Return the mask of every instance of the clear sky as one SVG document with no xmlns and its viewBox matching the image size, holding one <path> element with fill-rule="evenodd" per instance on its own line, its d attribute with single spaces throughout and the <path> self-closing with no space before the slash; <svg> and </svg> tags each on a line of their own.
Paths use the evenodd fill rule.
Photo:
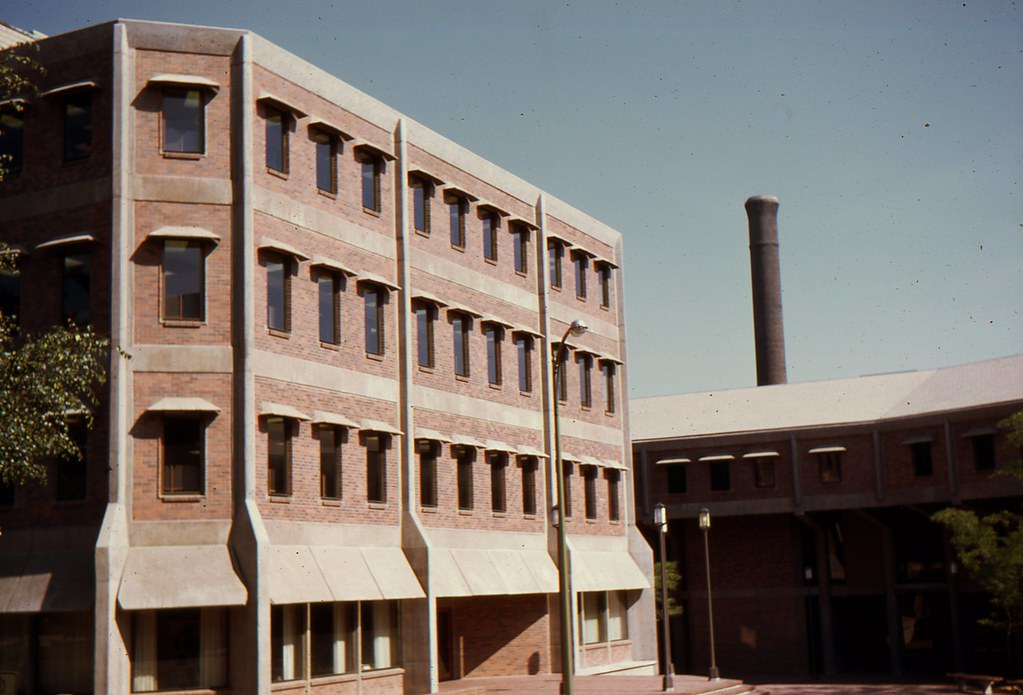
<svg viewBox="0 0 1023 695">
<path fill-rule="evenodd" d="M 623 232 L 631 397 L 749 386 L 755 382 L 745 198 L 759 193 L 778 196 L 788 380 L 805 381 L 959 364 L 1023 351 L 1023 1 L 720 1 L 377 0 L 366 3 L 246 0 L 3 0 L 0 18 L 18 27 L 54 34 L 119 17 L 249 28 Z"/>
</svg>

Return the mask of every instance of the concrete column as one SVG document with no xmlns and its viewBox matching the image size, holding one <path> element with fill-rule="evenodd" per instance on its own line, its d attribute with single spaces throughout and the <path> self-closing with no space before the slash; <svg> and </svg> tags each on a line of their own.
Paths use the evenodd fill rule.
<svg viewBox="0 0 1023 695">
<path fill-rule="evenodd" d="M 744 203 L 748 215 L 757 375 L 757 385 L 784 384 L 787 379 L 786 373 L 777 221 L 778 199 L 771 196 L 753 196 Z"/>
</svg>

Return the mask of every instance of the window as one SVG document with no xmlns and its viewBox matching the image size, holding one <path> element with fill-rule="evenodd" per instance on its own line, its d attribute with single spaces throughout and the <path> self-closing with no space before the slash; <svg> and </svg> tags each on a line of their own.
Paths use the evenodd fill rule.
<svg viewBox="0 0 1023 695">
<path fill-rule="evenodd" d="M 338 139 L 335 135 L 322 131 L 314 130 L 311 135 L 315 145 L 316 171 L 316 184 L 319 191 L 332 195 L 338 192 L 337 175 Z"/>
<path fill-rule="evenodd" d="M 933 475 L 933 467 L 931 446 L 931 442 L 926 441 L 924 442 L 915 442 L 911 444 L 911 452 L 914 476 L 919 477 L 927 477 Z"/>
<path fill-rule="evenodd" d="M 78 418 L 68 422 L 68 434 L 80 453 L 80 457 L 68 456 L 62 456 L 57 460 L 56 481 L 56 500 L 61 501 L 72 501 L 85 499 L 87 491 L 87 471 L 88 467 L 87 442 L 87 430 L 84 422 Z"/>
<path fill-rule="evenodd" d="M 502 383 L 501 364 L 501 345 L 503 338 L 503 329 L 499 326 L 491 325 L 487 325 L 484 329 L 486 339 L 488 371 L 488 383 L 493 386 L 498 386 Z"/>
<path fill-rule="evenodd" d="M 457 497 L 458 509 L 462 511 L 471 511 L 473 507 L 473 461 L 475 457 L 475 449 L 469 446 L 459 445 L 454 447 L 453 446 L 457 469 Z"/>
<path fill-rule="evenodd" d="M 339 427 L 321 424 L 318 428 L 320 447 L 320 494 L 322 499 L 342 499 L 342 452 L 343 430 Z"/>
<path fill-rule="evenodd" d="M 369 285 L 363 285 L 364 309 L 365 350 L 367 354 L 376 355 L 383 355 L 385 348 L 384 315 L 384 289 Z"/>
<path fill-rule="evenodd" d="M 310 671 L 312 677 L 349 673 L 356 671 L 356 653 L 355 646 L 357 615 L 356 610 L 357 603 L 337 603 L 326 602 L 309 604 L 309 615 Z"/>
<path fill-rule="evenodd" d="M 320 271 L 317 277 L 319 313 L 319 340 L 323 343 L 331 345 L 339 345 L 341 341 L 341 297 L 340 293 L 341 279 L 339 274 L 327 271 Z"/>
<path fill-rule="evenodd" d="M 92 150 L 92 94 L 88 92 L 81 92 L 68 96 L 64 104 L 64 161 L 71 161 L 88 158 Z"/>
<path fill-rule="evenodd" d="M 627 600 L 625 591 L 580 592 L 579 597 L 580 623 L 582 627 L 582 640 L 584 644 L 593 644 L 627 639 Z"/>
<path fill-rule="evenodd" d="M 499 223 L 497 214 L 492 212 L 482 212 L 481 216 L 483 229 L 482 233 L 483 249 L 484 258 L 489 261 L 496 262 L 498 259 L 498 231 Z"/>
<path fill-rule="evenodd" d="M 381 212 L 381 178 L 383 166 L 379 156 L 363 152 L 360 156 L 361 168 L 361 197 L 363 210 L 377 212 Z"/>
<path fill-rule="evenodd" d="M 15 503 L 15 487 L 13 482 L 0 479 L 0 507 L 13 507 Z"/>
<path fill-rule="evenodd" d="M 605 413 L 612 414 L 616 411 L 616 391 L 615 387 L 616 371 L 616 367 L 614 363 L 608 360 L 601 361 L 601 369 L 603 376 L 605 399 Z"/>
<path fill-rule="evenodd" d="M 163 307 L 165 320 L 204 321 L 204 250 L 201 242 L 178 239 L 166 239 L 164 242 L 163 269 Z"/>
<path fill-rule="evenodd" d="M 572 487 L 573 465 L 571 462 L 562 460 L 563 472 L 563 489 L 564 511 L 564 519 L 572 518 Z"/>
<path fill-rule="evenodd" d="M 205 436 L 203 423 L 200 416 L 193 414 L 166 414 L 163 420 L 163 455 L 161 477 L 161 490 L 164 495 L 186 494 L 199 495 L 204 494 L 205 444 Z"/>
<path fill-rule="evenodd" d="M 533 346 L 533 338 L 527 334 L 523 333 L 517 333 L 514 339 L 518 360 L 518 385 L 521 393 L 527 393 L 531 392 L 531 379 L 532 375 L 531 362 L 531 354 Z"/>
<path fill-rule="evenodd" d="M 290 332 L 291 261 L 289 257 L 279 254 L 273 253 L 266 255 L 267 285 L 267 324 L 269 329 L 282 332 Z"/>
<path fill-rule="evenodd" d="M 605 470 L 605 477 L 607 481 L 608 497 L 608 512 L 609 520 L 613 522 L 620 521 L 621 517 L 620 512 L 620 499 L 619 495 L 620 479 L 620 471 L 611 469 Z"/>
<path fill-rule="evenodd" d="M 420 504 L 424 507 L 437 507 L 437 469 L 438 444 L 430 440 L 421 439 L 416 441 L 416 450 L 419 456 L 420 490 Z"/>
<path fill-rule="evenodd" d="M 774 488 L 776 484 L 775 467 L 775 457 L 763 456 L 756 456 L 751 459 L 753 469 L 755 486 L 758 488 Z"/>
<path fill-rule="evenodd" d="M 286 418 L 271 416 L 266 421 L 268 436 L 268 462 L 267 485 L 269 494 L 285 496 L 291 495 L 291 423 Z"/>
<path fill-rule="evenodd" d="M 449 213 L 450 235 L 450 240 L 451 246 L 460 249 L 464 249 L 465 245 L 466 218 L 468 210 L 468 201 L 464 198 L 460 196 L 450 196 L 447 202 Z"/>
<path fill-rule="evenodd" d="M 592 387 L 591 383 L 592 359 L 591 355 L 584 353 L 580 353 L 576 358 L 579 366 L 580 406 L 587 409 L 592 406 Z"/>
<path fill-rule="evenodd" d="M 611 296 L 611 279 L 612 267 L 606 263 L 602 263 L 597 267 L 600 286 L 600 307 L 609 309 Z"/>
<path fill-rule="evenodd" d="M 191 154 L 201 154 L 205 151 L 204 118 L 205 93 L 197 88 L 166 88 L 163 93 L 163 152 L 168 153 Z"/>
<path fill-rule="evenodd" d="M 552 344 L 552 348 L 556 351 L 556 356 L 558 357 L 557 372 L 557 381 L 556 388 L 558 401 L 567 402 L 568 398 L 568 357 L 569 349 L 561 350 L 559 344 Z"/>
<path fill-rule="evenodd" d="M 597 469 L 595 466 L 584 466 L 582 469 L 584 480 L 584 510 L 585 518 L 589 520 L 593 520 L 597 518 L 597 493 L 596 489 Z"/>
<path fill-rule="evenodd" d="M 453 345 L 454 371 L 457 376 L 466 378 L 470 377 L 470 362 L 469 339 L 471 328 L 471 318 L 464 314 L 452 312 L 451 317 L 453 332 Z"/>
<path fill-rule="evenodd" d="M 581 299 L 585 299 L 587 295 L 587 287 L 586 276 L 589 264 L 589 258 L 585 253 L 579 252 L 573 253 L 573 263 L 575 267 L 575 293 L 577 298 Z"/>
<path fill-rule="evenodd" d="M 417 338 L 417 360 L 420 367 L 431 369 L 435 366 L 434 349 L 434 326 L 437 310 L 434 305 L 427 303 L 420 303 L 415 307 Z"/>
<path fill-rule="evenodd" d="M 400 665 L 399 652 L 400 639 L 398 617 L 398 606 L 396 601 L 375 601 L 360 603 L 361 642 L 361 655 L 362 671 L 368 671 L 390 668 Z"/>
<path fill-rule="evenodd" d="M 185 609 L 133 611 L 132 684 L 132 692 L 146 692 L 225 687 L 228 682 L 228 651 L 227 612 L 221 608 L 189 608 Z"/>
<path fill-rule="evenodd" d="M 666 464 L 667 488 L 669 494 L 685 494 L 687 491 L 687 469 L 685 464 L 682 463 Z"/>
<path fill-rule="evenodd" d="M 363 434 L 367 457 L 366 479 L 367 483 L 367 501 L 373 503 L 386 503 L 386 450 L 390 440 L 385 435 L 367 433 Z"/>
<path fill-rule="evenodd" d="M 994 434 L 982 434 L 971 437 L 975 470 L 980 471 L 987 471 L 994 470 L 996 466 L 995 449 L 995 441 Z"/>
<path fill-rule="evenodd" d="M 491 482 L 491 506 L 493 512 L 502 513 L 506 512 L 506 472 L 508 460 L 507 454 L 502 452 L 488 452 L 487 457 L 490 466 Z"/>
<path fill-rule="evenodd" d="M 415 231 L 424 235 L 429 236 L 431 229 L 431 201 L 433 193 L 432 184 L 418 177 L 409 177 L 413 195 L 413 223 Z"/>
<path fill-rule="evenodd" d="M 562 267 L 564 252 L 564 248 L 562 244 L 556 241 L 550 241 L 548 244 L 548 257 L 550 281 L 551 287 L 555 289 L 562 289 Z"/>
<path fill-rule="evenodd" d="M 305 678 L 306 604 L 288 604 L 286 605 L 271 605 L 271 677 L 273 682 L 291 681 Z"/>
<path fill-rule="evenodd" d="M 20 313 L 21 290 L 20 271 L 17 266 L 11 267 L 0 267 L 0 314 L 6 317 L 16 319 Z"/>
<path fill-rule="evenodd" d="M 91 319 L 90 303 L 91 289 L 91 268 L 92 254 L 87 251 L 70 251 L 63 257 L 63 274 L 62 291 L 63 319 L 72 321 L 79 326 L 87 325 Z"/>
<path fill-rule="evenodd" d="M 730 475 L 731 461 L 727 460 L 709 461 L 710 491 L 730 491 L 731 487 Z"/>
<path fill-rule="evenodd" d="M 519 465 L 521 469 L 522 483 L 522 514 L 531 516 L 536 514 L 536 481 L 537 461 L 535 457 L 529 456 L 519 457 Z"/>
<path fill-rule="evenodd" d="M 267 169 L 280 173 L 288 173 L 288 142 L 289 116 L 282 111 L 269 107 L 265 107 L 265 145 L 266 165 Z"/>
<path fill-rule="evenodd" d="M 15 174 L 22 171 L 24 158 L 24 119 L 20 112 L 8 109 L 0 111 L 0 164 L 7 174 Z"/>
<path fill-rule="evenodd" d="M 528 252 L 529 230 L 524 225 L 518 224 L 512 228 L 514 260 L 514 266 L 515 272 L 524 275 L 528 273 Z"/>
<path fill-rule="evenodd" d="M 840 483 L 842 479 L 842 472 L 841 468 L 842 460 L 842 452 L 836 451 L 816 452 L 820 482 L 824 484 L 833 484 Z"/>
</svg>

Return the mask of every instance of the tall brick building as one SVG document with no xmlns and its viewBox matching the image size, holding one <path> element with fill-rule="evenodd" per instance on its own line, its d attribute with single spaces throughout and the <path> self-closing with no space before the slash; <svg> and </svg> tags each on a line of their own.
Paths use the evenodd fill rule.
<svg viewBox="0 0 1023 695">
<path fill-rule="evenodd" d="M 46 485 L 3 489 L 0 510 L 0 671 L 15 672 L 18 692 L 146 692 L 169 689 L 248 693 L 307 689 L 325 693 L 427 693 L 445 678 L 559 672 L 558 583 L 552 510 L 553 399 L 560 399 L 562 450 L 571 505 L 566 505 L 577 670 L 650 669 L 654 655 L 649 547 L 636 530 L 627 433 L 620 234 L 250 32 L 120 20 L 37 41 L 47 73 L 19 113 L 0 103 L 11 174 L 0 187 L 0 240 L 21 250 L 19 274 L 2 278 L 2 305 L 33 332 L 69 317 L 92 324 L 118 346 L 94 429 L 79 432 L 85 462 L 53 461 Z M 550 354 L 575 318 L 590 328 L 568 346 L 562 387 L 555 393 Z"/>
</svg>

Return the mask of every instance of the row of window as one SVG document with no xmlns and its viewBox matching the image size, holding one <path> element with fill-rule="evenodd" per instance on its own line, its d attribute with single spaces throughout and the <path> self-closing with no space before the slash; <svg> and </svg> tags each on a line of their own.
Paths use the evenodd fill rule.
<svg viewBox="0 0 1023 695">
<path fill-rule="evenodd" d="M 564 280 L 563 268 L 565 252 L 570 244 L 564 240 L 553 238 L 548 241 L 548 254 L 549 280 L 551 288 L 559 291 L 563 288 Z M 575 273 L 573 279 L 576 299 L 585 300 L 588 296 L 587 273 L 594 255 L 581 249 L 571 249 L 570 254 Z M 615 266 L 609 261 L 602 259 L 598 259 L 593 262 L 596 268 L 599 285 L 599 295 L 600 307 L 604 309 L 610 308 L 612 290 L 611 285 L 612 271 Z"/>
<path fill-rule="evenodd" d="M 575 360 L 577 367 L 577 376 L 580 406 L 584 409 L 593 407 L 593 395 L 592 376 L 594 361 L 593 353 L 583 350 L 575 350 Z M 604 388 L 604 412 L 609 415 L 614 414 L 616 407 L 616 382 L 617 364 L 612 358 L 599 358 L 599 367 Z M 558 400 L 564 403 L 568 401 L 569 387 L 569 363 L 573 350 L 567 349 L 560 353 L 561 362 L 558 366 L 555 388 Z M 554 344 L 551 348 L 557 357 L 558 346 Z"/>
<path fill-rule="evenodd" d="M 90 298 L 91 294 L 91 277 L 92 253 L 86 246 L 79 244 L 69 244 L 60 255 L 61 271 L 61 317 L 63 321 L 71 321 L 80 326 L 88 326 L 91 322 Z M 0 271 L 0 314 L 10 317 L 17 317 L 21 312 L 21 303 L 22 297 L 20 271 L 16 268 L 7 268 Z"/>
<path fill-rule="evenodd" d="M 93 141 L 93 84 L 87 82 L 43 92 L 43 96 L 61 99 L 63 142 L 63 161 L 68 162 L 86 159 L 91 156 Z M 16 107 L 26 105 L 24 100 L 16 99 L 0 104 L 0 156 L 6 173 L 12 175 L 22 172 L 24 167 L 24 144 L 25 112 Z"/>
</svg>

